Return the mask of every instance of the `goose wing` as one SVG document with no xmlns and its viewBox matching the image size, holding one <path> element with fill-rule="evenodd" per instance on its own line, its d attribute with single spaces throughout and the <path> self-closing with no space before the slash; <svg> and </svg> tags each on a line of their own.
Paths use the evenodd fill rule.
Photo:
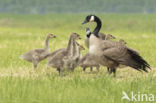
<svg viewBox="0 0 156 103">
<path fill-rule="evenodd" d="M 66 49 L 60 49 L 58 50 L 57 50 L 50 54 L 48 57 L 49 61 L 48 59 L 48 64 L 46 65 L 51 66 L 58 68 L 59 67 L 63 67 L 63 59 L 66 55 L 67 54 Z"/>
<path fill-rule="evenodd" d="M 62 48 L 60 49 L 59 49 L 47 55 L 48 59 L 50 59 L 54 57 L 55 55 L 56 57 L 60 54 L 59 53 L 67 51 L 66 50 L 66 48 Z"/>
<path fill-rule="evenodd" d="M 145 71 L 146 73 L 147 71 L 146 67 L 149 68 L 150 68 L 150 65 L 138 54 L 135 50 L 125 46 L 126 45 L 122 45 L 121 43 L 110 41 L 104 41 L 106 42 L 102 44 L 104 44 L 103 47 L 103 56 L 107 58 L 108 59 L 123 65 L 129 66 L 140 71 L 141 70 Z"/>
</svg>

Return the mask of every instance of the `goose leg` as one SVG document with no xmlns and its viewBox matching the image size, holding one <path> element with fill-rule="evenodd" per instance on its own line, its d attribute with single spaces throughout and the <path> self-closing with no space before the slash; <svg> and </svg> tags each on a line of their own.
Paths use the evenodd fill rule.
<svg viewBox="0 0 156 103">
<path fill-rule="evenodd" d="M 83 67 L 83 71 L 85 72 L 86 68 L 87 67 Z"/>
<path fill-rule="evenodd" d="M 100 65 L 99 64 L 96 68 L 99 73 L 99 71 Z"/>
<path fill-rule="evenodd" d="M 108 66 L 107 69 L 108 73 L 110 70 L 110 68 Z"/>
<path fill-rule="evenodd" d="M 91 73 L 93 71 L 93 67 L 91 65 L 90 69 Z"/>
<path fill-rule="evenodd" d="M 37 66 L 37 64 L 33 64 L 34 66 L 34 70 L 36 70 Z"/>
<path fill-rule="evenodd" d="M 60 75 L 60 68 L 57 68 L 57 70 L 59 73 Z"/>
<path fill-rule="evenodd" d="M 115 68 L 113 69 L 112 70 L 113 74 L 114 72 L 114 77 L 116 77 L 116 68 Z"/>
<path fill-rule="evenodd" d="M 35 70 L 36 70 L 38 62 L 35 60 L 33 60 L 34 71 Z"/>
<path fill-rule="evenodd" d="M 71 71 L 74 72 L 74 68 L 72 68 Z"/>
<path fill-rule="evenodd" d="M 34 66 L 34 70 L 36 70 L 39 58 L 37 57 L 39 56 L 33 55 L 33 57 L 32 62 Z"/>
<path fill-rule="evenodd" d="M 58 73 L 59 71 L 59 76 L 62 77 L 62 72 L 60 68 L 57 68 Z"/>
<path fill-rule="evenodd" d="M 113 71 L 113 69 L 111 69 L 108 71 L 109 75 L 111 75 Z M 107 69 L 108 69 L 108 68 L 107 67 Z"/>
<path fill-rule="evenodd" d="M 112 74 L 113 72 L 115 78 L 116 76 L 116 68 L 112 68 L 109 70 L 109 74 Z"/>
</svg>

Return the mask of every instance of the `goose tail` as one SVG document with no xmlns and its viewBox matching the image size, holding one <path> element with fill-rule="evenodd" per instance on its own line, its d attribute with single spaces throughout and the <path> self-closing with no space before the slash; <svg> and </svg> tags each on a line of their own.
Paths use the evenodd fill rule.
<svg viewBox="0 0 156 103">
<path fill-rule="evenodd" d="M 133 64 L 133 68 L 134 68 L 140 71 L 142 70 L 146 72 L 148 72 L 148 69 L 151 69 L 150 65 L 146 62 L 148 61 L 146 61 L 138 54 L 129 49 L 128 50 L 128 51 L 132 59 L 134 60 L 135 64 L 134 66 Z"/>
</svg>

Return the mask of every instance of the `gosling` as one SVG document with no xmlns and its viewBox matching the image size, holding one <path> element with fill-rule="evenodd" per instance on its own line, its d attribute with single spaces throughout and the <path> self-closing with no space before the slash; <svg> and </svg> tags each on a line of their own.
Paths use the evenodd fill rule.
<svg viewBox="0 0 156 103">
<path fill-rule="evenodd" d="M 56 36 L 52 34 L 48 34 L 46 37 L 45 44 L 44 48 L 40 49 L 35 49 L 25 53 L 19 57 L 21 58 L 19 59 L 25 60 L 29 62 L 33 63 L 34 70 L 35 69 L 36 69 L 39 62 L 45 59 L 46 59 L 47 55 L 50 53 L 49 44 L 49 39 L 52 38 L 56 38 Z"/>
</svg>

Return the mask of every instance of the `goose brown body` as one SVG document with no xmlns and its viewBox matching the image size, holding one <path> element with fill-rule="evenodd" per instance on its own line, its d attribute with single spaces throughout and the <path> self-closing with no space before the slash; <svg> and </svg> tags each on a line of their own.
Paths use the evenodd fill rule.
<svg viewBox="0 0 156 103">
<path fill-rule="evenodd" d="M 97 67 L 95 68 L 99 71 L 100 66 L 99 63 L 94 60 L 94 58 L 91 58 L 91 57 L 88 52 L 86 55 L 82 57 L 80 61 L 80 65 L 83 69 L 85 71 L 87 67 L 90 67 L 91 72 L 93 68 L 93 67 Z M 113 35 L 109 34 L 105 35 L 107 34 L 99 33 L 100 37 L 99 35 L 100 40 L 106 40 L 115 39 L 115 37 Z M 89 49 L 89 41 L 91 33 L 90 29 L 88 28 L 86 28 L 86 33 L 85 44 Z"/>
</svg>

